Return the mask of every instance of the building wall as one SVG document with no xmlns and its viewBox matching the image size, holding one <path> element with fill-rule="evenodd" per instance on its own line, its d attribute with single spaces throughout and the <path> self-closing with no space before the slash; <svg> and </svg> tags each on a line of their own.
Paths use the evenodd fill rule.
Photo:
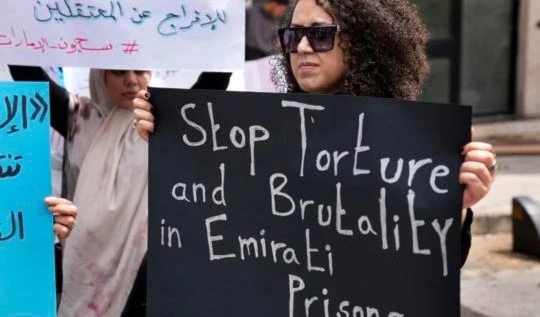
<svg viewBox="0 0 540 317">
<path fill-rule="evenodd" d="M 521 0 L 520 14 L 519 33 L 518 64 L 516 95 L 516 115 L 521 118 L 536 118 L 540 117 L 540 1 L 536 0 Z"/>
<path fill-rule="evenodd" d="M 474 114 L 479 115 L 491 116 L 501 114 L 511 114 L 515 110 L 514 95 L 515 77 L 514 66 L 516 62 L 514 48 L 515 42 L 514 17 L 515 13 L 514 0 L 462 0 L 461 62 L 461 84 L 460 90 L 461 94 L 460 103 L 472 105 Z"/>
</svg>

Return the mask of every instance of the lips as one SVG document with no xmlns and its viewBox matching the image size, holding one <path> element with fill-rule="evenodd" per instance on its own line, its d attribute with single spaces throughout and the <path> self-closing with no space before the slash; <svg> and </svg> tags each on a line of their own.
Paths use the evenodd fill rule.
<svg viewBox="0 0 540 317">
<path fill-rule="evenodd" d="M 318 64 L 313 62 L 309 62 L 305 61 L 306 62 L 300 62 L 298 66 L 300 69 L 303 68 L 311 68 L 319 66 Z"/>
<path fill-rule="evenodd" d="M 135 98 L 137 96 L 137 92 L 125 92 L 127 93 L 122 93 L 122 97 L 123 96 L 127 98 Z"/>
<path fill-rule="evenodd" d="M 306 62 L 300 62 L 297 67 L 298 75 L 298 76 L 303 77 L 310 77 L 314 75 L 318 74 L 318 69 L 320 65 L 316 63 L 310 62 L 304 61 Z"/>
</svg>

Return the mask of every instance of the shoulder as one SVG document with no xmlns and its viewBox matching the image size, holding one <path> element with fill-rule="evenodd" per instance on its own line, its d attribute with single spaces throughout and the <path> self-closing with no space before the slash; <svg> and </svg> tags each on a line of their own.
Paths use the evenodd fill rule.
<svg viewBox="0 0 540 317">
<path fill-rule="evenodd" d="M 68 140 L 73 141 L 76 137 L 80 142 L 81 139 L 92 139 L 104 120 L 106 115 L 102 113 L 98 107 L 94 104 L 90 98 L 78 95 L 70 95 L 69 108 L 68 129 L 67 134 Z"/>
</svg>

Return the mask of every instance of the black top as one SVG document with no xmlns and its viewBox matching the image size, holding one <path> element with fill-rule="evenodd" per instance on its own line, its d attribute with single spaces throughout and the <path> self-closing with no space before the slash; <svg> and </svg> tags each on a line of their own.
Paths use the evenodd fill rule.
<svg viewBox="0 0 540 317">
<path fill-rule="evenodd" d="M 471 246 L 471 239 L 472 241 L 471 232 L 471 228 L 473 220 L 473 214 L 472 210 L 468 207 L 465 220 L 462 227 L 461 241 L 462 257 L 461 261 L 461 265 L 462 267 L 465 263 L 468 257 Z"/>
</svg>

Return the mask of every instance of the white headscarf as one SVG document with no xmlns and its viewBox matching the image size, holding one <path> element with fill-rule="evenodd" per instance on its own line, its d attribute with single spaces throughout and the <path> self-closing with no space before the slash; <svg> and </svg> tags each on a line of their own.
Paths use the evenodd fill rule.
<svg viewBox="0 0 540 317">
<path fill-rule="evenodd" d="M 102 113 L 106 114 L 110 112 L 114 107 L 114 103 L 107 92 L 107 89 L 105 83 L 105 70 L 101 69 L 90 69 L 89 74 L 89 84 L 90 98 L 93 103 Z"/>
<path fill-rule="evenodd" d="M 63 291 L 58 314 L 59 317 L 120 317 L 130 294 L 141 263 L 147 249 L 148 147 L 132 127 L 133 117 L 132 110 L 113 105 L 105 87 L 105 70 L 91 70 L 90 75 L 91 107 L 89 115 L 85 119 L 82 107 L 73 106 L 73 120 L 68 130 L 67 159 L 65 172 L 71 174 L 67 184 L 67 192 L 73 192 L 73 201 L 79 210 L 77 224 L 65 245 L 63 264 Z"/>
</svg>

